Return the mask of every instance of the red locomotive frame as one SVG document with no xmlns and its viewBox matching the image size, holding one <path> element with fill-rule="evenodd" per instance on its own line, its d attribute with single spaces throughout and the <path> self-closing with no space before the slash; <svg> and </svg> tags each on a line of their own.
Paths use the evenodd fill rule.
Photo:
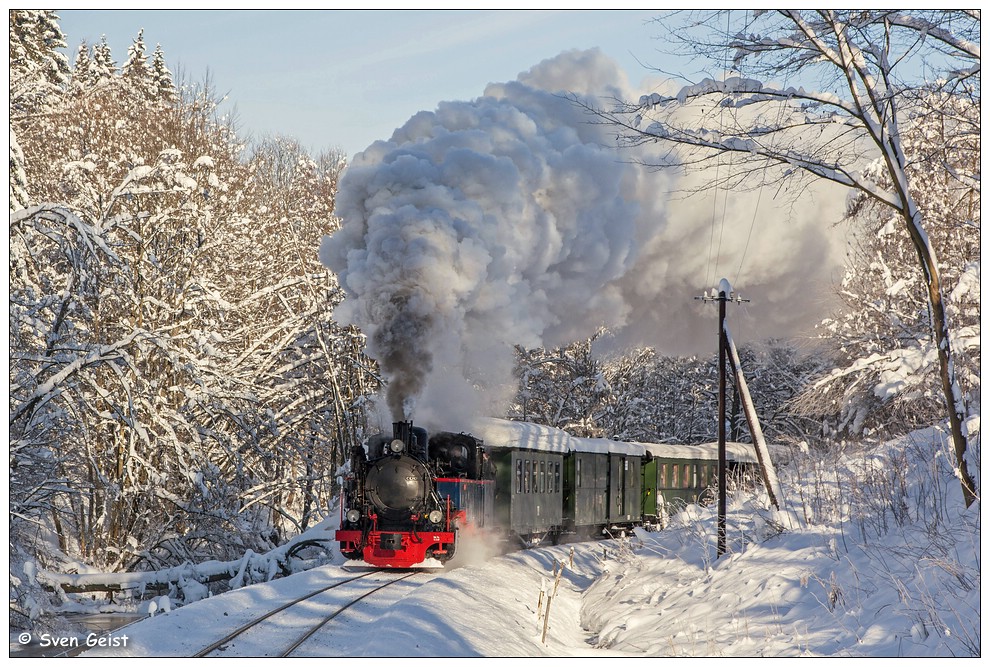
<svg viewBox="0 0 990 667">
<path fill-rule="evenodd" d="M 342 551 L 354 553 L 360 549 L 364 562 L 377 567 L 406 568 L 422 563 L 430 556 L 444 556 L 450 552 L 455 544 L 456 536 L 455 527 L 458 521 L 464 518 L 464 511 L 451 511 L 448 498 L 447 520 L 444 531 L 383 531 L 378 529 L 378 514 L 372 514 L 368 517 L 372 522 L 372 526 L 365 537 L 361 530 L 336 530 L 335 539 L 340 545 Z M 400 547 L 397 549 L 382 547 L 383 536 L 387 536 L 386 545 Z"/>
</svg>

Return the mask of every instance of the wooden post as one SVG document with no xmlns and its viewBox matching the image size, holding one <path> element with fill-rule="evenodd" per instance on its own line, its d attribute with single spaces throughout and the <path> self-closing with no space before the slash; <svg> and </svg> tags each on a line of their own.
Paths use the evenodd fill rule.
<svg viewBox="0 0 990 667">
<path fill-rule="evenodd" d="M 726 350 L 724 331 L 727 293 L 727 281 L 723 280 L 719 287 L 719 357 L 718 361 L 719 381 L 718 420 L 718 499 L 717 556 L 720 557 L 726 553 L 726 514 L 727 510 L 726 491 Z"/>
<path fill-rule="evenodd" d="M 704 301 L 719 301 L 718 338 L 719 359 L 718 357 L 719 383 L 718 414 L 718 514 L 717 537 L 717 558 L 726 553 L 726 515 L 727 511 L 726 492 L 726 484 L 727 480 L 726 467 L 726 358 L 727 342 L 725 332 L 726 302 L 734 300 L 741 303 L 748 300 L 733 295 L 732 289 L 728 280 L 723 278 L 720 282 L 717 290 L 713 290 L 711 297 L 704 295 L 695 298 Z"/>
<path fill-rule="evenodd" d="M 770 500 L 775 509 L 780 509 L 783 501 L 783 494 L 776 473 L 748 387 L 743 372 L 739 355 L 729 329 L 726 324 L 723 329 L 723 333 L 728 349 L 728 358 L 736 378 L 736 385 L 743 402 L 745 415 L 748 422 L 762 478 Z"/>
</svg>

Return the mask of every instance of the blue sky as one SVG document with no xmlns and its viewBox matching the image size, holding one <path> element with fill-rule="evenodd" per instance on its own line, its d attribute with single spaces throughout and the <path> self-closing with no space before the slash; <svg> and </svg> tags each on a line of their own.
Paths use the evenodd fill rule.
<svg viewBox="0 0 990 667">
<path fill-rule="evenodd" d="M 338 146 L 351 156 L 377 139 L 386 139 L 415 112 L 434 109 L 441 100 L 470 100 L 482 94 L 487 83 L 507 81 L 541 61 L 569 49 L 599 47 L 621 65 L 633 84 L 651 74 L 643 63 L 657 64 L 656 26 L 648 24 L 657 12 L 642 10 L 497 10 L 481 11 L 180 10 L 59 10 L 60 24 L 68 42 L 70 61 L 83 39 L 92 45 L 105 34 L 118 64 L 125 60 L 128 47 L 142 27 L 149 54 L 160 42 L 172 72 L 199 83 L 208 71 L 218 93 L 228 93 L 243 136 L 276 133 L 293 137 L 314 152 Z"/>
</svg>

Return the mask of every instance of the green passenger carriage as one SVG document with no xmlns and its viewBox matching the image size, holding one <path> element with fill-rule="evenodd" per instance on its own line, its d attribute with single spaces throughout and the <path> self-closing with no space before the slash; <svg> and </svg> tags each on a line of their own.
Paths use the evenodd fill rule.
<svg viewBox="0 0 990 667">
<path fill-rule="evenodd" d="M 718 443 L 693 445 L 643 444 L 647 454 L 643 464 L 642 505 L 643 524 L 648 527 L 663 527 L 668 516 L 693 503 L 706 503 L 715 499 L 718 473 Z M 729 482 L 736 483 L 740 475 L 758 463 L 752 445 L 728 441 L 726 445 L 727 470 Z"/>
</svg>

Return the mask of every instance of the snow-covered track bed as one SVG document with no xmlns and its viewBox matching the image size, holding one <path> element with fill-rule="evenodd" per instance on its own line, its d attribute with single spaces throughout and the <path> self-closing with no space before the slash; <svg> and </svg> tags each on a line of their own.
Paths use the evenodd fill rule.
<svg viewBox="0 0 990 667">
<path fill-rule="evenodd" d="M 296 598 L 248 622 L 196 653 L 192 657 L 220 656 L 287 657 L 335 618 L 363 600 L 391 586 L 420 573 L 416 571 L 408 572 L 371 571 L 351 578 L 341 580 Z"/>
</svg>

